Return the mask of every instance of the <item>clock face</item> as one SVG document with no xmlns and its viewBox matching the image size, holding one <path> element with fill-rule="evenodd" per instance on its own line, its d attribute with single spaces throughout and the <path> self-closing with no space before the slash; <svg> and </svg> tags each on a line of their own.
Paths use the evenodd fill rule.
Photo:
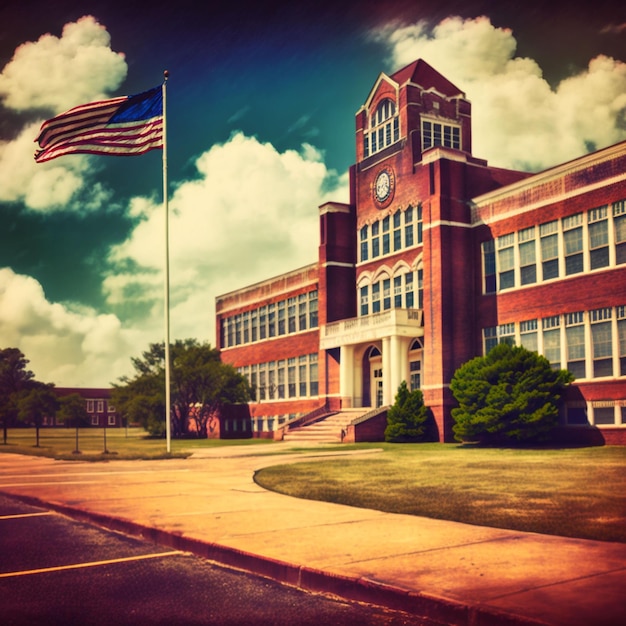
<svg viewBox="0 0 626 626">
<path fill-rule="evenodd" d="M 393 196 L 394 188 L 394 183 L 393 172 L 388 169 L 383 169 L 378 174 L 375 180 L 373 189 L 375 200 L 380 204 L 390 201 Z"/>
</svg>

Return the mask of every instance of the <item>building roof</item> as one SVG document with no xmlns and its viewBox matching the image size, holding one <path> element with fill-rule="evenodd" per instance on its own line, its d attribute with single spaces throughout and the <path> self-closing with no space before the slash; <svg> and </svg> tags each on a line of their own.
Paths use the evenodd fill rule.
<svg viewBox="0 0 626 626">
<path fill-rule="evenodd" d="M 438 72 L 422 59 L 419 59 L 399 70 L 390 76 L 390 77 L 400 85 L 409 82 L 415 83 L 425 90 L 433 89 L 447 97 L 462 96 L 466 95 L 452 83 Z"/>
</svg>

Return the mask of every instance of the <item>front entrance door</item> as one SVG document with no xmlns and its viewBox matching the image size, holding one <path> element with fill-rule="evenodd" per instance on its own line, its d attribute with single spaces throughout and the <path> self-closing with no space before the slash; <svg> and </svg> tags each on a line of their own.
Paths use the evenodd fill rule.
<svg viewBox="0 0 626 626">
<path fill-rule="evenodd" d="M 371 406 L 377 408 L 383 406 L 383 381 L 382 358 L 374 358 L 370 360 L 371 385 L 370 383 L 371 397 Z"/>
</svg>

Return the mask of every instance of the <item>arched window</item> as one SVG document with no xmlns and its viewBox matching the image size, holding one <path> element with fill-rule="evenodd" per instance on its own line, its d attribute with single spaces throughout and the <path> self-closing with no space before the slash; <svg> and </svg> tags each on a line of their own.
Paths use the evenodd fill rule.
<svg viewBox="0 0 626 626">
<path fill-rule="evenodd" d="M 367 157 L 380 151 L 399 140 L 399 120 L 395 103 L 389 99 L 385 99 L 380 102 L 370 119 L 370 127 L 364 134 L 364 156 Z"/>
</svg>

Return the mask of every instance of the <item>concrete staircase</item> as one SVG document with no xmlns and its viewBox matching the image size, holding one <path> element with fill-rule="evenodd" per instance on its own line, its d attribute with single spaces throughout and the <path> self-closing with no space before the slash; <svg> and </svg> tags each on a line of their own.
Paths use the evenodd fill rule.
<svg viewBox="0 0 626 626">
<path fill-rule="evenodd" d="M 367 413 L 372 409 L 366 408 L 349 409 L 333 414 L 314 423 L 301 427 L 296 427 L 287 431 L 284 436 L 283 440 L 291 442 L 298 441 L 313 443 L 341 443 L 341 433 L 346 431 L 348 425 L 355 419 Z"/>
</svg>

